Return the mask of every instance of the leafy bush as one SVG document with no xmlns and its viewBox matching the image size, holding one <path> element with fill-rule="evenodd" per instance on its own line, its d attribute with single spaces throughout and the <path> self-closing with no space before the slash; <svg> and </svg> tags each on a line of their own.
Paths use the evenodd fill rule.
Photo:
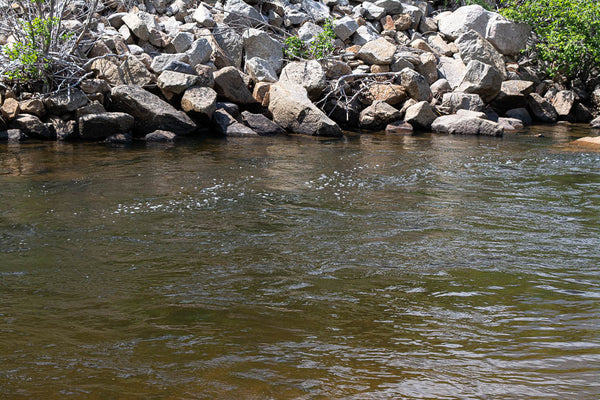
<svg viewBox="0 0 600 400">
<path fill-rule="evenodd" d="M 551 77 L 563 76 L 569 79 L 580 78 L 585 82 L 590 76 L 591 71 L 600 66 L 600 2 L 596 0 L 506 0 L 501 13 L 506 17 L 513 20 L 525 22 L 531 25 L 536 37 L 536 42 L 531 53 Z"/>
<path fill-rule="evenodd" d="M 284 44 L 284 54 L 291 59 L 321 59 L 331 55 L 334 51 L 334 41 L 336 37 L 333 28 L 333 21 L 329 19 L 324 22 L 323 31 L 316 36 L 313 41 L 309 43 L 305 43 L 297 36 L 291 36 L 285 39 Z"/>
</svg>

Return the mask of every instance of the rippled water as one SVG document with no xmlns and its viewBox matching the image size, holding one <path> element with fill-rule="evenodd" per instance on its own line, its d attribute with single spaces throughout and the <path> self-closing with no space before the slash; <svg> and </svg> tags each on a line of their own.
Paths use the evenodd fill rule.
<svg viewBox="0 0 600 400">
<path fill-rule="evenodd" d="M 187 142 L 171 146 L 106 147 L 94 144 L 36 143 L 0 146 L 0 398 L 325 399 L 400 399 L 404 398 L 467 399 L 597 399 L 600 395 L 600 153 L 572 149 L 564 143 L 585 132 L 563 127 L 541 129 L 545 139 L 526 134 L 499 139 L 431 135 L 390 137 L 367 135 L 334 142 L 295 138 Z"/>
</svg>

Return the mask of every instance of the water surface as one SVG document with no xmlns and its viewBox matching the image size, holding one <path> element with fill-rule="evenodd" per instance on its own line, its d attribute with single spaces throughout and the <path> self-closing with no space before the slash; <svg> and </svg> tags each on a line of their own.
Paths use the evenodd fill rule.
<svg viewBox="0 0 600 400">
<path fill-rule="evenodd" d="M 399 136 L 365 135 L 344 140 L 320 141 L 299 137 L 194 141 L 170 145 L 115 147 L 93 144 L 46 143 L 0 144 L 0 397 L 54 399 L 162 398 L 173 399 L 484 399 L 598 399 L 600 390 L 600 153 L 574 150 L 564 143 L 587 132 L 564 127 L 542 128 L 519 135 L 507 135 L 501 139 L 435 135 Z"/>
</svg>

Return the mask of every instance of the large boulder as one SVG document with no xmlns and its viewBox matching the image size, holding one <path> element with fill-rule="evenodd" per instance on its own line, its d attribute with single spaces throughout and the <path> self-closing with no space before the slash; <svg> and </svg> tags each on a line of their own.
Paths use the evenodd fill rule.
<svg viewBox="0 0 600 400">
<path fill-rule="evenodd" d="M 145 135 L 155 130 L 165 130 L 170 131 L 178 135 L 184 135 L 192 133 L 197 129 L 196 125 L 184 112 L 176 110 L 175 108 L 155 95 L 135 85 L 121 85 L 112 89 L 111 94 L 111 107 L 115 110 L 125 112 L 131 115 L 135 118 L 135 122 L 133 132 L 141 136 Z"/>
<path fill-rule="evenodd" d="M 189 59 L 188 63 L 193 67 L 199 64 L 203 64 L 209 61 L 212 53 L 213 53 L 213 48 L 208 39 L 201 37 L 193 42 L 190 47 L 185 54 L 187 54 Z"/>
<path fill-rule="evenodd" d="M 292 62 L 285 66 L 282 71 L 279 78 L 280 82 L 297 84 L 305 88 L 310 98 L 317 98 L 322 92 L 326 85 L 326 78 L 325 73 L 320 63 L 314 60 L 299 62 Z"/>
<path fill-rule="evenodd" d="M 488 102 L 495 98 L 501 90 L 502 82 L 502 77 L 498 71 L 490 65 L 481 62 L 477 60 L 471 60 L 468 64 L 461 83 L 456 90 L 459 92 L 472 93 L 479 94 L 484 102 Z"/>
<path fill-rule="evenodd" d="M 230 25 L 241 25 L 254 27 L 265 23 L 266 21 L 257 9 L 246 3 L 242 0 L 227 0 L 224 6 L 224 16 L 223 23 Z"/>
<path fill-rule="evenodd" d="M 12 98 L 7 98 L 4 102 L 0 108 L 0 113 L 3 118 L 9 121 L 15 118 L 20 112 L 20 104 L 16 99 Z M 23 110 L 23 113 L 27 113 L 27 112 Z M 1 128 L 0 126 L 0 130 L 2 130 Z M 0 101 L 1 103 L 1 98 Z"/>
<path fill-rule="evenodd" d="M 201 3 L 192 14 L 192 19 L 199 25 L 205 27 L 213 27 L 215 24 L 215 22 L 210 11 Z"/>
<path fill-rule="evenodd" d="M 179 94 L 183 93 L 186 89 L 196 84 L 198 80 L 198 76 L 174 71 L 164 70 L 160 75 L 157 82 L 158 86 L 164 93 L 165 91 L 172 94 Z"/>
<path fill-rule="evenodd" d="M 254 82 L 277 82 L 277 74 L 269 62 L 261 58 L 257 57 L 252 58 L 247 60 L 245 64 L 246 73 L 251 77 Z"/>
<path fill-rule="evenodd" d="M 355 19 L 349 16 L 345 16 L 345 17 L 335 20 L 333 24 L 334 24 L 333 30 L 337 37 L 344 41 L 351 37 L 357 30 L 359 26 Z"/>
<path fill-rule="evenodd" d="M 214 90 L 208 87 L 203 87 L 195 86 L 186 90 L 181 100 L 181 106 L 184 111 L 194 118 L 203 121 L 210 121 L 216 108 L 217 94 Z"/>
<path fill-rule="evenodd" d="M 469 30 L 473 30 L 477 32 L 481 35 L 485 35 L 488 23 L 492 14 L 479 5 L 471 5 L 467 6 L 461 7 L 452 13 L 442 18 L 438 22 L 438 30 L 451 40 L 455 40 L 462 34 Z"/>
<path fill-rule="evenodd" d="M 530 26 L 524 23 L 518 23 L 506 20 L 502 18 L 494 18 L 489 21 L 486 29 L 485 38 L 502 54 L 511 56 L 518 55 L 520 51 L 526 47 L 527 41 L 531 32 Z"/>
<path fill-rule="evenodd" d="M 363 95 L 362 102 L 369 105 L 376 101 L 383 101 L 393 106 L 404 103 L 408 98 L 403 86 L 389 83 L 376 83 L 371 85 L 370 85 Z"/>
<path fill-rule="evenodd" d="M 422 75 L 415 71 L 409 68 L 404 68 L 400 73 L 401 80 L 402 84 L 411 98 L 417 101 L 429 101 L 433 96 L 428 82 L 426 78 Z"/>
<path fill-rule="evenodd" d="M 416 129 L 421 129 L 426 130 L 430 128 L 432 123 L 438 116 L 434 111 L 430 104 L 425 101 L 421 101 L 407 108 L 404 118 L 405 122 L 409 123 Z"/>
<path fill-rule="evenodd" d="M 85 106 L 88 102 L 88 99 L 84 92 L 78 89 L 66 89 L 51 95 L 44 100 L 45 106 L 46 108 L 51 114 L 58 115 L 66 114 L 74 111 L 81 107 Z"/>
<path fill-rule="evenodd" d="M 516 119 L 522 122 L 524 126 L 531 125 L 533 121 L 532 118 L 526 108 L 522 107 L 507 110 L 505 114 L 507 118 Z"/>
<path fill-rule="evenodd" d="M 390 123 L 401 119 L 402 115 L 401 111 L 382 101 L 376 101 L 370 106 L 366 108 L 360 113 L 359 120 L 359 126 L 362 128 L 374 130 L 383 129 Z"/>
<path fill-rule="evenodd" d="M 152 15 L 141 11 L 136 13 L 129 13 L 123 16 L 122 17 L 122 21 L 129 29 L 135 36 L 144 41 L 149 41 L 150 37 L 150 32 L 154 30 L 158 30 L 159 28 Z"/>
<path fill-rule="evenodd" d="M 264 31 L 256 29 L 247 29 L 243 35 L 243 43 L 246 61 L 247 60 L 257 57 L 268 62 L 277 74 L 281 71 L 283 55 L 282 47 L 282 43 L 270 36 Z"/>
<path fill-rule="evenodd" d="M 445 78 L 453 89 L 457 88 L 460 84 L 466 71 L 466 67 L 462 60 L 449 57 L 440 57 L 438 63 L 438 75 L 443 78 Z"/>
<path fill-rule="evenodd" d="M 114 134 L 123 133 L 127 133 L 131 131 L 134 125 L 134 117 L 128 114 L 120 112 L 105 112 L 107 113 L 87 114 L 80 117 L 78 122 L 79 126 L 79 134 L 82 139 L 89 140 L 102 140 Z"/>
<path fill-rule="evenodd" d="M 218 23 L 212 31 L 213 44 L 212 42 L 214 62 L 217 68 L 222 68 L 228 66 L 233 66 L 238 68 L 241 66 L 243 49 L 243 40 L 242 36 L 225 24 Z"/>
<path fill-rule="evenodd" d="M 481 97 L 477 94 L 469 94 L 460 92 L 444 93 L 443 95 L 441 107 L 450 113 L 453 113 L 459 110 L 483 111 L 485 105 Z"/>
<path fill-rule="evenodd" d="M 46 140 L 55 140 L 57 135 L 53 132 L 37 117 L 33 115 L 27 114 L 19 114 L 14 120 L 10 122 L 9 127 L 11 129 L 17 129 L 21 131 L 30 138 Z"/>
<path fill-rule="evenodd" d="M 291 82 L 279 82 L 271 85 L 270 94 L 269 111 L 272 113 L 274 121 L 285 129 L 291 132 L 310 135 L 337 137 L 342 136 L 342 132 L 339 126 L 312 103 L 308 96 L 306 89 L 302 86 Z"/>
<path fill-rule="evenodd" d="M 240 71 L 234 67 L 225 67 L 215 72 L 214 75 L 215 84 L 214 88 L 219 96 L 232 102 L 239 104 L 254 104 L 256 102 L 245 83 Z"/>
<path fill-rule="evenodd" d="M 504 128 L 497 123 L 482 118 L 472 117 L 466 117 L 459 115 L 448 115 L 439 117 L 433 122 L 431 127 L 434 132 L 443 133 L 465 135 L 503 136 Z"/>
<path fill-rule="evenodd" d="M 274 122 L 269 119 L 265 116 L 261 114 L 256 114 L 245 111 L 241 113 L 244 121 L 253 131 L 255 131 L 258 135 L 265 136 L 281 135 L 286 133 L 284 129 Z"/>
<path fill-rule="evenodd" d="M 550 97 L 550 102 L 555 109 L 560 119 L 564 119 L 568 117 L 571 113 L 574 108 L 576 101 L 576 95 L 574 91 L 570 90 L 562 90 L 557 92 Z"/>
<path fill-rule="evenodd" d="M 504 60 L 501 54 L 480 34 L 472 30 L 470 30 L 461 35 L 455 42 L 457 46 L 463 62 L 468 64 L 470 61 L 475 60 L 491 65 L 499 71 L 504 81 L 507 76 L 507 74 Z"/>
<path fill-rule="evenodd" d="M 528 107 L 533 117 L 541 122 L 546 123 L 555 123 L 558 119 L 558 115 L 555 108 L 545 99 L 536 93 L 531 93 L 528 97 Z"/>
<path fill-rule="evenodd" d="M 229 137 L 254 137 L 258 135 L 255 131 L 240 122 L 230 114 L 227 110 L 223 108 L 218 108 L 215 112 L 213 116 L 213 120 L 215 124 L 218 131 L 222 134 Z"/>
<path fill-rule="evenodd" d="M 317 23 L 321 23 L 325 21 L 330 18 L 330 11 L 328 6 L 324 4 L 322 0 L 301 0 L 301 5 L 303 10 L 307 13 L 311 20 L 315 21 Z"/>
<path fill-rule="evenodd" d="M 139 59 L 131 54 L 122 61 L 114 58 L 106 58 L 94 60 L 90 66 L 90 70 L 95 73 L 96 78 L 105 80 L 112 85 L 129 85 L 144 86 L 154 82 L 155 78 L 154 76 Z"/>
<path fill-rule="evenodd" d="M 358 53 L 358 57 L 368 64 L 388 65 L 392 63 L 396 50 L 396 46 L 391 43 L 383 37 L 369 42 L 362 47 Z"/>
<path fill-rule="evenodd" d="M 492 104 L 493 107 L 501 112 L 504 112 L 509 109 L 526 107 L 527 101 L 527 95 L 535 90 L 535 85 L 533 82 L 520 80 L 510 80 L 502 82 L 500 91 L 494 100 Z"/>
</svg>

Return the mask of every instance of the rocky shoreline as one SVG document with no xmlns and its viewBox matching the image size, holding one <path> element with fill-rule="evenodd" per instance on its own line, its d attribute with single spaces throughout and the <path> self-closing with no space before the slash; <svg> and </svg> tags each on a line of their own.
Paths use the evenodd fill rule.
<svg viewBox="0 0 600 400">
<path fill-rule="evenodd" d="M 600 118 L 594 119 L 600 106 L 600 87 L 594 89 L 581 82 L 560 83 L 541 79 L 543 75 L 518 57 L 530 34 L 530 27 L 506 20 L 500 15 L 476 5 L 461 7 L 453 12 L 435 10 L 430 2 L 415 0 L 382 0 L 351 3 L 346 0 L 231 0 L 211 4 L 182 0 L 154 0 L 127 9 L 120 3 L 107 3 L 102 13 L 94 14 L 88 35 L 93 39 L 86 49 L 85 75 L 76 85 L 48 95 L 13 91 L 5 85 L 0 86 L 0 140 L 79 140 L 123 143 L 137 139 L 149 141 L 172 141 L 180 137 L 217 133 L 228 138 L 296 134 L 330 137 L 343 137 L 343 129 L 408 133 L 421 130 L 447 134 L 500 136 L 533 123 L 583 122 L 600 129 Z M 294 35 L 309 44 L 323 32 L 323 22 L 332 21 L 334 54 L 318 60 L 284 59 L 284 38 Z M 73 30 L 82 29 L 84 21 L 66 20 Z"/>
</svg>

